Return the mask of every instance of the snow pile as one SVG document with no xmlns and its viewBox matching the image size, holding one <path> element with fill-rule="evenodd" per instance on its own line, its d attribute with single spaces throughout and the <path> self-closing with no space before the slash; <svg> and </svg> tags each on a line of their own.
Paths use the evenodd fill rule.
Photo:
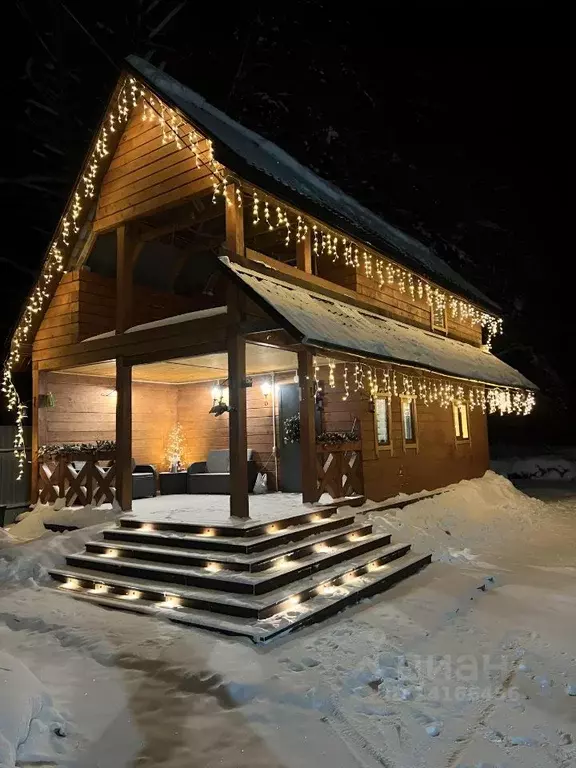
<svg viewBox="0 0 576 768">
<path fill-rule="evenodd" d="M 41 683 L 29 669 L 17 659 L 0 650 L 0 767 L 5 768 L 14 768 L 17 759 L 20 763 L 55 763 L 57 755 L 63 751 L 63 743 L 66 732 L 64 719 L 54 707 L 51 698 Z"/>
<path fill-rule="evenodd" d="M 527 496 L 513 486 L 508 480 L 489 470 L 483 477 L 464 481 L 448 487 L 442 494 L 418 501 L 401 509 L 395 508 L 368 513 L 379 530 L 391 531 L 395 541 L 411 542 L 415 551 L 433 551 L 434 560 L 451 561 L 476 561 L 477 553 L 496 552 L 505 541 L 522 541 L 524 537 L 541 528 L 547 518 L 546 503 Z"/>
<path fill-rule="evenodd" d="M 59 508 L 58 501 L 54 504 L 45 504 L 38 502 L 32 509 L 19 515 L 15 524 L 7 529 L 11 536 L 21 541 L 26 541 L 42 537 L 46 532 L 45 523 L 49 523 L 78 528 L 82 528 L 108 522 L 114 522 L 119 514 L 108 504 L 96 507 L 88 504 L 83 507 Z"/>
<path fill-rule="evenodd" d="M 52 568 L 63 565 L 65 555 L 81 551 L 84 547 L 86 542 L 97 536 L 107 524 L 101 524 L 62 534 L 49 532 L 44 529 L 44 535 L 31 541 L 20 541 L 14 538 L 0 538 L 0 585 L 36 584 L 50 581 L 48 571 Z"/>
<path fill-rule="evenodd" d="M 576 462 L 558 455 L 542 455 L 525 458 L 511 458 L 494 460 L 491 464 L 495 471 L 511 479 L 523 479 L 556 481 L 560 480 L 572 482 L 576 480 Z"/>
</svg>

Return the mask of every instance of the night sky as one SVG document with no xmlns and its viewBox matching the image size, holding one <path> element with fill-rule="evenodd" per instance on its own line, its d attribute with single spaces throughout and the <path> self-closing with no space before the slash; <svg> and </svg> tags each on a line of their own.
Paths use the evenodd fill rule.
<svg viewBox="0 0 576 768">
<path fill-rule="evenodd" d="M 163 0 L 93 3 L 18 0 L 6 27 L 16 51 L 11 56 L 6 105 L 13 123 L 2 188 L 5 235 L 0 255 L 2 336 L 7 337 L 35 276 L 125 56 L 133 52 L 150 59 L 239 121 L 266 136 L 383 217 L 432 244 L 436 252 L 503 307 L 505 324 L 495 351 L 542 387 L 536 415 L 508 434 L 504 418 L 496 436 L 528 441 L 530 431 L 538 440 L 568 441 L 575 423 L 573 346 L 575 297 L 569 271 L 574 252 L 570 234 L 572 157 L 571 50 L 540 48 L 396 48 L 375 46 L 347 22 L 331 21 L 328 3 L 291 2 L 289 11 L 257 10 L 245 3 L 233 14 L 222 6 Z"/>
</svg>

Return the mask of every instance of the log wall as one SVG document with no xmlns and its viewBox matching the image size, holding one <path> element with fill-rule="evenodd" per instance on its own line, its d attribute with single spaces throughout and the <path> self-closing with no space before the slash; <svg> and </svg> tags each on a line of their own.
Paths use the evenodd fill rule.
<svg viewBox="0 0 576 768">
<path fill-rule="evenodd" d="M 481 476 L 488 468 L 489 457 L 487 419 L 479 407 L 469 412 L 471 440 L 467 443 L 456 443 L 452 408 L 443 408 L 438 402 L 427 406 L 418 400 L 416 405 L 417 417 L 416 421 L 417 447 L 403 447 L 400 397 L 391 397 L 391 448 L 380 448 L 376 441 L 374 415 L 371 411 L 368 395 L 353 391 L 352 377 L 350 375 L 351 390 L 348 400 L 343 401 L 342 365 L 336 367 L 336 389 L 325 386 L 323 423 L 326 431 L 347 431 L 352 429 L 355 418 L 361 427 L 365 496 L 378 502 L 402 492 L 411 493 L 425 489 L 431 490 L 465 479 Z M 320 376 L 327 384 L 329 371 L 321 366 Z"/>
<path fill-rule="evenodd" d="M 141 106 L 133 113 L 119 142 L 101 186 L 94 225 L 96 230 L 101 231 L 116 227 L 120 223 L 163 210 L 176 205 L 180 205 L 195 194 L 212 188 L 211 171 L 206 162 L 209 156 L 207 141 L 202 141 L 198 147 L 201 159 L 198 168 L 195 157 L 189 147 L 178 148 L 169 127 L 165 127 L 165 136 L 158 120 L 144 121 Z M 190 129 L 186 126 L 185 130 L 186 136 Z M 179 126 L 184 124 L 178 119 Z"/>
<path fill-rule="evenodd" d="M 181 423 L 185 441 L 183 462 L 186 466 L 195 461 L 204 461 L 209 450 L 228 448 L 228 414 L 216 417 L 208 412 L 212 404 L 212 388 L 216 382 L 181 385 L 133 382 L 132 403 L 133 456 L 138 463 L 152 463 L 160 470 L 167 469 L 166 453 L 170 431 L 177 422 Z M 115 382 L 112 378 L 55 373 L 46 373 L 45 389 L 55 396 L 55 407 L 42 409 L 43 417 L 39 443 L 89 442 L 101 439 L 115 439 Z M 248 447 L 256 451 L 258 460 L 268 474 L 269 488 L 275 489 L 275 465 L 273 452 L 274 424 L 271 396 L 265 401 L 260 385 L 265 377 L 254 377 L 252 387 L 247 390 Z"/>
<path fill-rule="evenodd" d="M 413 300 L 408 290 L 404 294 L 397 288 L 386 283 L 379 287 L 377 281 L 364 275 L 353 267 L 326 259 L 320 258 L 318 262 L 319 276 L 355 291 L 379 303 L 385 314 L 390 317 L 431 331 L 430 309 L 425 300 L 417 297 Z M 482 342 L 482 333 L 479 325 L 472 326 L 470 322 L 452 318 L 448 308 L 447 313 L 447 322 L 448 336 L 469 343 L 479 346 Z"/>
</svg>

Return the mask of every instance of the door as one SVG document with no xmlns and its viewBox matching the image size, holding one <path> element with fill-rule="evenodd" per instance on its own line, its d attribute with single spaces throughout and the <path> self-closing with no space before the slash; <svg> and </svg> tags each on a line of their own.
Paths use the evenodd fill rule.
<svg viewBox="0 0 576 768">
<path fill-rule="evenodd" d="M 299 387 L 297 383 L 281 384 L 279 390 L 279 442 L 278 449 L 280 462 L 279 471 L 280 477 L 279 490 L 286 492 L 301 492 L 301 484 L 300 443 L 285 443 L 285 420 L 299 414 Z"/>
</svg>

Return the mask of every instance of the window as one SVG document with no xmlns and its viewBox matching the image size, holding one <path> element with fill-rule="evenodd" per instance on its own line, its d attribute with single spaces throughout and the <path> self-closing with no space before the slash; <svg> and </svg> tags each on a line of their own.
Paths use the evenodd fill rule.
<svg viewBox="0 0 576 768">
<path fill-rule="evenodd" d="M 467 403 L 453 403 L 453 409 L 454 423 L 456 439 L 459 441 L 465 441 L 469 440 L 469 429 L 468 408 Z"/>
<path fill-rule="evenodd" d="M 441 306 L 434 301 L 430 309 L 431 317 L 431 328 L 438 331 L 447 332 L 447 325 L 446 306 Z"/>
<path fill-rule="evenodd" d="M 402 427 L 404 444 L 414 446 L 417 444 L 416 429 L 416 419 L 415 400 L 412 398 L 401 398 L 401 407 Z"/>
<path fill-rule="evenodd" d="M 390 421 L 390 398 L 386 396 L 377 396 L 375 399 L 375 420 L 377 443 L 380 448 L 391 446 Z"/>
</svg>

